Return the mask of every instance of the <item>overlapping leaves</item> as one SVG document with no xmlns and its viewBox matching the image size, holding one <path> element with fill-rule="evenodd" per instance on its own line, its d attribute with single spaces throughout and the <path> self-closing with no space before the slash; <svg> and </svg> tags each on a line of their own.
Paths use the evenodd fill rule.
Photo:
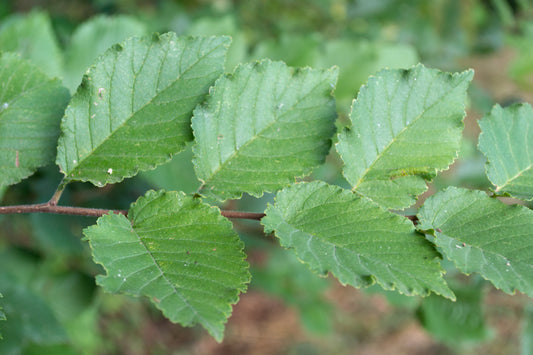
<svg viewBox="0 0 533 355">
<path fill-rule="evenodd" d="M 196 174 L 203 183 L 203 190 L 221 199 L 238 198 L 245 192 L 259 197 L 266 191 L 274 191 L 294 181 L 295 177 L 307 174 L 314 167 L 323 162 L 330 146 L 334 130 L 335 104 L 331 93 L 337 80 L 337 70 L 293 69 L 283 63 L 266 60 L 238 67 L 233 74 L 224 75 L 216 83 L 206 103 L 195 110 L 192 122 L 196 143 L 194 148 Z"/>
<path fill-rule="evenodd" d="M 491 182 L 496 185 L 496 193 L 507 193 L 514 197 L 530 200 L 533 199 L 533 108 L 528 104 L 517 104 L 506 108 L 496 105 L 490 114 L 486 115 L 479 123 L 482 132 L 479 138 L 479 148 L 487 158 L 486 171 Z"/>
<path fill-rule="evenodd" d="M 478 272 L 486 279 L 490 281 L 498 288 L 508 293 L 513 293 L 518 290 L 533 297 L 533 212 L 525 207 L 520 205 L 509 206 L 502 203 L 496 199 L 488 197 L 484 192 L 455 188 L 451 187 L 433 196 L 426 201 L 419 214 L 421 230 L 433 230 L 435 234 L 435 244 L 440 247 L 447 257 L 464 273 Z"/>
<path fill-rule="evenodd" d="M 32 174 L 37 168 L 48 164 L 53 161 L 61 118 L 64 112 L 69 96 L 68 92 L 57 79 L 51 80 L 36 67 L 14 53 L 0 53 L 0 186 L 11 185 Z"/>
<path fill-rule="evenodd" d="M 171 156 L 181 150 L 192 137 L 190 119 L 193 108 L 205 98 L 209 88 L 223 71 L 224 59 L 230 39 L 226 37 L 178 37 L 173 33 L 130 39 L 109 49 L 88 72 L 67 108 L 61 127 L 62 133 L 58 145 L 57 163 L 68 180 L 89 181 L 99 186 L 120 181 L 124 178 L 135 175 L 139 170 L 147 170 L 169 160 Z"/>
<path fill-rule="evenodd" d="M 340 134 L 337 149 L 344 162 L 344 175 L 353 187 L 353 190 L 372 199 L 387 208 L 404 208 L 414 203 L 416 197 L 427 189 L 426 180 L 432 179 L 439 170 L 447 169 L 457 155 L 462 132 L 466 91 L 473 75 L 472 71 L 454 74 L 446 73 L 418 65 L 408 70 L 384 70 L 369 79 L 368 84 L 360 90 L 357 100 L 353 103 L 351 115 L 352 127 Z"/>
<path fill-rule="evenodd" d="M 349 191 L 320 182 L 295 184 L 279 192 L 274 205 L 267 208 L 265 217 L 262 221 L 267 232 L 274 231 L 284 247 L 294 249 L 299 258 L 313 270 L 324 275 L 330 272 L 343 283 L 358 287 L 369 286 L 376 282 L 386 289 L 395 289 L 402 293 L 410 295 L 426 295 L 431 291 L 453 299 L 454 295 L 446 285 L 441 276 L 443 272 L 437 260 L 438 254 L 422 236 L 416 233 L 413 226 L 407 219 L 384 210 L 371 201 Z"/>
<path fill-rule="evenodd" d="M 96 225 L 83 230 L 92 248 L 95 261 L 102 264 L 106 270 L 106 275 L 97 277 L 97 282 L 108 291 L 147 296 L 172 321 L 187 326 L 198 323 L 205 328 L 218 340 L 222 340 L 224 324 L 231 313 L 231 305 L 237 302 L 239 293 L 245 291 L 250 278 L 247 264 L 244 260 L 243 245 L 228 220 L 221 216 L 220 211 L 182 193 L 158 191 L 150 191 L 131 206 L 127 218 L 122 215 L 111 214 L 101 217 Z"/>
</svg>

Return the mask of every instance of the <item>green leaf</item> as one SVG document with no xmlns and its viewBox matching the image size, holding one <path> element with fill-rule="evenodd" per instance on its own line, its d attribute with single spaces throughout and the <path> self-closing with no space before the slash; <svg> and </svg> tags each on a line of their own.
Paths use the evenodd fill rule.
<svg viewBox="0 0 533 355">
<path fill-rule="evenodd" d="M 181 150 L 192 137 L 190 119 L 193 108 L 205 98 L 209 88 L 223 71 L 224 59 L 230 39 L 226 37 L 178 37 L 173 32 L 159 36 L 155 34 L 151 37 L 133 38 L 111 48 L 90 68 L 81 85 L 68 106 L 61 125 L 62 134 L 59 140 L 57 162 L 68 180 L 89 181 L 98 186 L 118 182 L 127 177 L 131 177 L 141 170 L 147 170 L 171 159 L 172 155 Z"/>
<path fill-rule="evenodd" d="M 516 104 L 504 109 L 498 105 L 494 106 L 493 110 L 480 121 L 481 133 L 479 139 L 479 148 L 487 158 L 486 169 L 487 175 L 492 183 L 496 186 L 496 192 L 507 193 L 514 197 L 532 200 L 533 196 L 533 108 L 528 104 Z"/>
<path fill-rule="evenodd" d="M 83 230 L 92 248 L 95 261 L 103 265 L 107 272 L 106 276 L 97 276 L 97 282 L 108 292 L 147 296 L 172 321 L 188 326 L 199 322 L 218 341 L 222 341 L 224 324 L 231 313 L 231 305 L 237 302 L 239 293 L 245 291 L 250 278 L 247 264 L 244 260 L 243 244 L 232 229 L 232 224 L 222 216 L 217 208 L 209 206 L 182 193 L 158 191 L 150 191 L 131 206 L 128 216 L 112 214 L 101 217 L 96 225 Z"/>
<path fill-rule="evenodd" d="M 488 337 L 489 333 L 484 320 L 484 313 L 482 309 L 483 298 L 482 283 L 468 284 L 460 284 L 454 281 L 452 289 L 457 297 L 455 302 L 433 295 L 423 299 L 418 315 L 425 329 L 435 338 L 451 345 L 455 345 L 462 342 L 482 341 Z"/>
<path fill-rule="evenodd" d="M 294 254 L 280 248 L 276 248 L 268 253 L 268 261 L 265 265 L 252 268 L 252 288 L 258 288 L 270 294 L 281 298 L 285 302 L 298 310 L 302 324 L 306 330 L 315 334 L 327 334 L 333 331 L 332 319 L 333 306 L 326 300 L 325 294 L 330 284 L 329 280 L 319 277 L 299 261 Z M 260 250 L 265 251 L 264 247 Z"/>
<path fill-rule="evenodd" d="M 0 307 L 0 321 L 5 321 L 7 319 L 4 312 L 3 313 L 3 309 L 4 308 Z M 0 339 L 3 339 L 1 332 L 0 334 Z M 3 296 L 4 295 L 0 294 L 0 298 L 3 298 Z"/>
<path fill-rule="evenodd" d="M 361 89 L 357 99 L 353 104 L 351 114 L 352 128 L 344 131 L 340 134 L 337 149 L 344 162 L 344 174 L 356 192 L 372 199 L 385 207 L 398 209 L 407 207 L 415 202 L 417 196 L 427 189 L 426 182 L 435 176 L 437 172 L 447 168 L 457 156 L 462 133 L 466 90 L 473 76 L 472 70 L 457 74 L 450 74 L 418 65 L 408 70 L 384 70 L 369 79 L 368 84 Z"/>
<path fill-rule="evenodd" d="M 331 94 L 337 78 L 337 70 L 293 69 L 280 62 L 266 60 L 238 67 L 233 74 L 227 74 L 217 81 L 205 104 L 195 109 L 192 124 L 196 141 L 194 152 L 196 157 L 194 161 L 196 174 L 203 183 L 203 190 L 220 199 L 238 198 L 245 192 L 258 197 L 265 192 L 272 192 L 294 181 L 295 177 L 308 174 L 312 168 L 323 162 L 331 144 L 331 137 L 334 131 L 335 103 Z"/>
<path fill-rule="evenodd" d="M 81 82 L 84 73 L 99 55 L 103 54 L 113 44 L 121 42 L 132 36 L 141 36 L 147 33 L 146 25 L 131 17 L 121 15 L 112 17 L 104 16 L 97 16 L 81 24 L 73 34 L 65 53 L 65 62 L 66 60 L 64 83 L 73 93 Z"/>
<path fill-rule="evenodd" d="M 524 320 L 522 328 L 521 343 L 521 355 L 533 355 L 533 303 L 529 303 L 525 308 L 523 314 Z"/>
<path fill-rule="evenodd" d="M 418 229 L 428 231 L 433 230 L 435 235 L 434 243 L 441 248 L 445 255 L 464 273 L 478 272 L 486 279 L 492 282 L 496 288 L 500 289 L 507 293 L 513 293 L 516 289 L 533 297 L 533 211 L 521 205 L 506 205 L 480 191 L 475 191 L 451 187 L 427 199 L 419 214 L 420 223 Z"/>
<path fill-rule="evenodd" d="M 5 20 L 0 31 L 0 51 L 11 52 L 17 52 L 24 58 L 31 62 L 50 77 L 61 77 L 63 68 L 63 58 L 48 15 L 42 12 L 34 11 L 26 15 L 14 15 Z"/>
<path fill-rule="evenodd" d="M 189 144 L 186 149 L 175 155 L 170 162 L 157 167 L 156 169 L 140 173 L 139 175 L 155 187 L 169 191 L 182 191 L 186 193 L 194 193 L 200 187 L 200 183 L 196 177 L 192 161 L 193 155 L 192 148 Z"/>
<path fill-rule="evenodd" d="M 57 79 L 52 80 L 48 78 L 33 65 L 13 53 L 0 53 L 0 118 L 0 180 L 0 186 L 11 185 L 32 174 L 37 168 L 53 162 L 60 122 L 69 98 L 68 92 Z"/>
<path fill-rule="evenodd" d="M 416 233 L 413 226 L 408 219 L 386 211 L 367 199 L 344 189 L 321 182 L 294 184 L 279 192 L 274 207 L 270 204 L 262 221 L 267 233 L 274 231 L 284 247 L 293 248 L 299 258 L 313 270 L 323 275 L 330 272 L 343 283 L 358 287 L 370 286 L 376 282 L 389 291 L 395 289 L 401 293 L 409 295 L 427 295 L 431 291 L 453 299 L 454 295 L 449 289 L 442 278 L 443 271 L 437 260 L 438 254 L 428 241 L 421 235 Z"/>
</svg>

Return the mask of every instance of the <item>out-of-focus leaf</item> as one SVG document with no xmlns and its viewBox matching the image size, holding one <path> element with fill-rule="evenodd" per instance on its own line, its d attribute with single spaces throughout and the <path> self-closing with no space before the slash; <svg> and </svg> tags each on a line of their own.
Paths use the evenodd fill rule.
<svg viewBox="0 0 533 355">
<path fill-rule="evenodd" d="M 529 303 L 524 309 L 523 318 L 524 316 L 523 322 L 521 338 L 521 355 L 533 355 L 533 303 Z"/>
<path fill-rule="evenodd" d="M 59 130 L 59 125 L 69 98 L 68 92 L 60 83 L 58 79 L 49 79 L 35 66 L 13 53 L 0 53 L 0 186 L 10 185 L 16 183 L 34 173 L 37 168 L 53 162 Z"/>
<path fill-rule="evenodd" d="M 0 321 L 5 321 L 6 319 L 5 313 L 3 311 L 3 307 L 0 307 Z M 0 299 L 4 297 L 3 296 L 0 292 Z M 1 332 L 0 334 L 0 339 L 3 339 Z"/>
<path fill-rule="evenodd" d="M 331 94 L 336 82 L 337 70 L 293 69 L 280 62 L 266 60 L 238 67 L 233 74 L 228 74 L 218 79 L 205 104 L 195 109 L 192 122 L 196 143 L 193 149 L 196 157 L 194 161 L 196 174 L 203 183 L 203 191 L 222 200 L 241 197 L 244 192 L 260 197 L 264 192 L 272 192 L 294 181 L 295 177 L 308 174 L 313 168 L 323 162 L 329 149 L 334 128 L 335 111 L 334 100 Z"/>
<path fill-rule="evenodd" d="M 403 44 L 376 43 L 350 39 L 341 39 L 335 40 L 325 41 L 322 55 L 318 56 L 315 65 L 319 67 L 329 67 L 333 65 L 339 66 L 340 72 L 337 87 L 335 91 L 335 96 L 342 109 L 349 106 L 360 87 L 367 81 L 368 77 L 377 71 L 386 68 L 392 69 L 399 68 L 406 68 L 416 64 L 419 60 L 415 50 L 410 46 Z"/>
<path fill-rule="evenodd" d="M 264 58 L 269 58 L 273 60 L 279 60 L 283 61 L 290 66 L 297 67 L 314 66 L 318 60 L 319 52 L 319 46 L 323 39 L 316 34 L 297 35 L 282 33 L 279 39 L 264 40 L 257 44 L 251 57 L 256 60 L 260 60 Z M 336 63 L 329 65 L 322 63 L 325 68 L 335 65 Z M 344 80 L 342 75 L 339 80 Z M 336 90 L 336 98 L 338 90 Z"/>
<path fill-rule="evenodd" d="M 187 33 L 193 35 L 205 35 L 203 36 L 223 35 L 230 36 L 232 39 L 231 45 L 228 50 L 225 66 L 225 72 L 231 72 L 239 64 L 245 61 L 247 53 L 247 43 L 244 35 L 238 27 L 234 17 L 230 15 L 227 15 L 222 17 L 213 18 L 208 17 L 200 18 L 193 22 L 191 26 L 187 29 Z"/>
<path fill-rule="evenodd" d="M 452 299 L 455 297 L 442 278 L 443 271 L 437 260 L 438 254 L 427 240 L 415 232 L 413 225 L 405 218 L 384 210 L 370 200 L 346 190 L 320 182 L 294 184 L 278 193 L 275 204 L 267 208 L 265 217 L 261 221 L 267 233 L 274 231 L 283 246 L 294 250 L 298 257 L 313 270 L 322 275 L 330 272 L 343 283 L 358 287 L 370 286 L 376 282 L 388 290 L 395 290 L 408 295 L 426 295 L 433 292 Z"/>
<path fill-rule="evenodd" d="M 134 36 L 141 36 L 146 34 L 146 29 L 144 24 L 133 18 L 123 15 L 111 17 L 102 15 L 94 17 L 80 25 L 73 34 L 65 53 L 65 73 L 64 82 L 71 92 L 74 92 L 82 80 L 83 75 L 89 67 L 95 62 L 96 58 L 104 53 L 108 48 L 117 43 L 123 42 L 126 38 Z"/>
<path fill-rule="evenodd" d="M 0 51 L 9 52 L 17 52 L 24 58 L 31 62 L 50 77 L 61 77 L 63 72 L 63 57 L 49 19 L 48 15 L 42 12 L 34 11 L 24 15 L 13 15 L 9 18 L 5 20 L 0 28 Z"/>
<path fill-rule="evenodd" d="M 463 123 L 466 90 L 473 76 L 472 70 L 454 74 L 445 73 L 418 65 L 408 70 L 384 70 L 369 79 L 368 84 L 362 88 L 357 99 L 353 104 L 351 115 L 352 127 L 343 131 L 339 136 L 337 150 L 344 162 L 344 175 L 353 187 L 353 191 L 370 198 L 385 207 L 397 209 L 408 207 L 416 201 L 416 197 L 427 189 L 426 181 L 434 177 L 438 171 L 446 169 L 456 157 L 460 145 Z"/>
<path fill-rule="evenodd" d="M 172 156 L 184 148 L 186 142 L 192 139 L 190 120 L 193 108 L 206 97 L 210 87 L 223 70 L 224 59 L 230 39 L 226 37 L 178 37 L 172 32 L 160 36 L 155 34 L 149 37 L 133 38 L 111 48 L 103 55 L 84 77 L 83 83 L 73 97 L 67 109 L 61 125 L 61 134 L 58 144 L 57 162 L 68 181 L 76 180 L 89 181 L 98 186 L 118 182 L 143 170 L 153 169 L 157 165 L 170 160 Z"/>
<path fill-rule="evenodd" d="M 33 214 L 29 216 L 33 227 L 33 236 L 37 241 L 42 249 L 50 255 L 59 254 L 66 256 L 80 255 L 83 250 L 83 245 L 80 238 L 82 228 L 88 226 L 91 220 L 86 217 L 82 217 L 48 214 Z"/>
<path fill-rule="evenodd" d="M 0 288 L 3 296 L 2 305 L 7 322 L 0 322 L 0 333 L 4 338 L 0 343 L 0 354 L 11 354 L 24 353 L 27 346 L 33 344 L 37 346 L 49 346 L 68 343 L 68 337 L 64 329 L 44 299 L 32 289 L 31 284 L 36 273 L 38 264 L 30 257 L 18 252 L 14 249 L 0 251 Z"/>
<path fill-rule="evenodd" d="M 528 104 L 516 104 L 504 109 L 498 105 L 494 107 L 490 114 L 486 115 L 479 123 L 481 130 L 479 141 L 479 148 L 487 158 L 486 171 L 489 178 L 496 187 L 496 192 L 507 193 L 514 197 L 529 200 L 533 200 L 533 108 Z"/>
<path fill-rule="evenodd" d="M 141 177 L 158 188 L 170 191 L 182 191 L 188 193 L 192 193 L 196 191 L 200 185 L 200 182 L 195 175 L 194 168 L 192 161 L 193 155 L 191 146 L 188 146 L 185 150 L 175 155 L 170 162 L 159 166 L 156 169 L 140 173 Z"/>
<path fill-rule="evenodd" d="M 455 344 L 463 342 L 481 341 L 487 338 L 489 333 L 484 320 L 484 313 L 482 309 L 483 298 L 482 289 L 482 283 L 463 285 L 456 282 L 451 287 L 457 298 L 455 302 L 449 300 L 438 296 L 432 295 L 423 299 L 419 310 L 418 315 L 424 327 L 429 332 L 437 339 L 449 344 Z"/>
<path fill-rule="evenodd" d="M 533 297 L 533 211 L 521 205 L 508 206 L 494 198 L 490 198 L 483 192 L 451 187 L 427 199 L 420 211 L 418 228 L 423 231 L 428 231 L 435 234 L 434 243 L 439 246 L 448 259 L 452 260 L 461 271 L 468 274 L 475 272 L 479 273 L 484 278 L 492 282 L 495 287 L 507 293 L 514 293 L 515 289 Z"/>
<path fill-rule="evenodd" d="M 332 332 L 332 321 L 331 317 L 332 307 L 323 296 L 330 284 L 327 280 L 319 277 L 308 269 L 305 265 L 298 261 L 295 255 L 283 250 L 277 249 L 270 252 L 268 258 L 268 263 L 263 267 L 252 268 L 252 287 L 257 287 L 269 293 L 282 298 L 288 304 L 298 309 L 304 327 L 311 332 L 318 334 L 325 334 Z"/>
<path fill-rule="evenodd" d="M 98 224 L 83 230 L 93 250 L 94 260 L 106 269 L 106 275 L 97 276 L 97 282 L 108 292 L 147 296 L 171 321 L 187 326 L 199 323 L 218 341 L 222 341 L 224 324 L 231 313 L 231 305 L 237 302 L 239 293 L 245 291 L 250 278 L 247 264 L 244 260 L 243 244 L 233 230 L 230 222 L 220 215 L 220 211 L 182 193 L 158 191 L 150 191 L 132 205 L 127 218 L 122 215 L 111 214 L 100 217 Z"/>
</svg>

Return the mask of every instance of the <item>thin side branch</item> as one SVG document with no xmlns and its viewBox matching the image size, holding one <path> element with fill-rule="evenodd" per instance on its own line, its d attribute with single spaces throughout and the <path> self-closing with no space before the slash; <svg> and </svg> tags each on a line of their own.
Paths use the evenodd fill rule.
<svg viewBox="0 0 533 355">
<path fill-rule="evenodd" d="M 6 206 L 0 206 L 0 214 L 13 214 L 36 213 L 45 213 L 58 214 L 75 215 L 91 217 L 100 217 L 111 212 L 119 214 L 127 215 L 127 211 L 123 210 L 114 210 L 90 208 L 86 208 L 65 206 L 57 206 L 50 202 L 41 204 Z"/>
<path fill-rule="evenodd" d="M 14 214 L 37 213 L 45 213 L 58 214 L 75 215 L 91 217 L 100 217 L 111 212 L 127 216 L 127 210 L 116 210 L 63 206 L 58 206 L 49 201 L 49 202 L 40 204 L 26 205 L 0 206 L 0 214 Z M 241 219 L 260 220 L 266 215 L 263 213 L 232 211 L 221 211 L 222 216 L 228 218 Z M 404 216 L 409 219 L 415 224 L 418 222 L 416 216 Z"/>
<path fill-rule="evenodd" d="M 5 206 L 0 206 L 0 214 L 14 214 L 37 213 L 45 213 L 58 214 L 75 215 L 91 217 L 100 217 L 111 212 L 118 214 L 128 215 L 126 210 L 112 210 L 106 209 L 86 208 L 66 206 L 56 206 L 53 201 L 48 201 L 50 202 L 40 204 Z M 235 211 L 221 211 L 221 213 L 224 217 L 231 218 L 258 220 L 262 219 L 266 215 L 263 213 L 245 212 Z"/>
<path fill-rule="evenodd" d="M 263 213 L 246 212 L 234 211 L 223 211 L 225 210 L 221 211 L 222 216 L 229 218 L 247 219 L 256 220 L 260 220 L 266 215 Z"/>
</svg>

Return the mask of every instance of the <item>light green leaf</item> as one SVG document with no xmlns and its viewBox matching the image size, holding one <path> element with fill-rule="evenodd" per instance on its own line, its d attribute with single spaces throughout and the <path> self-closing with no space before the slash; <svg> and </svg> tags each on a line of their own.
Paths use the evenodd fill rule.
<svg viewBox="0 0 533 355">
<path fill-rule="evenodd" d="M 0 321 L 5 321 L 6 319 L 6 317 L 3 311 L 3 309 L 4 308 L 0 307 Z M 3 339 L 1 332 L 0 334 L 0 339 Z M 0 294 L 0 298 L 3 298 L 2 294 Z"/>
<path fill-rule="evenodd" d="M 14 15 L 5 20 L 0 31 L 0 51 L 11 52 L 17 52 L 24 58 L 31 62 L 50 77 L 61 77 L 63 69 L 63 58 L 48 15 L 42 12 L 34 11 L 26 15 Z"/>
<path fill-rule="evenodd" d="M 488 197 L 484 192 L 451 187 L 427 199 L 419 214 L 420 224 L 418 228 L 425 231 L 433 230 L 435 235 L 434 243 L 441 248 L 445 255 L 464 273 L 478 272 L 486 279 L 492 282 L 496 288 L 500 289 L 507 293 L 513 293 L 518 290 L 533 297 L 533 211 L 521 205 L 506 205 L 493 198 Z"/>
<path fill-rule="evenodd" d="M 528 303 L 525 308 L 523 315 L 523 321 L 521 339 L 521 355 L 533 355 L 533 303 Z"/>
<path fill-rule="evenodd" d="M 533 108 L 528 104 L 516 104 L 504 109 L 498 105 L 494 106 L 493 110 L 480 121 L 481 133 L 479 139 L 479 148 L 487 158 L 486 169 L 487 175 L 492 183 L 497 187 L 496 192 L 508 193 L 512 196 L 529 200 L 533 199 Z"/>
<path fill-rule="evenodd" d="M 231 72 L 240 63 L 244 62 L 248 51 L 245 34 L 240 29 L 236 22 L 235 16 L 227 15 L 221 17 L 218 15 L 215 17 L 201 17 L 196 19 L 187 30 L 187 33 L 193 35 L 226 35 L 232 37 L 232 42 L 228 52 L 225 68 L 226 72 Z"/>
<path fill-rule="evenodd" d="M 299 258 L 313 270 L 325 276 L 329 271 L 343 283 L 358 287 L 370 286 L 376 282 L 389 291 L 395 289 L 401 293 L 409 295 L 427 295 L 431 291 L 449 298 L 454 299 L 453 295 L 442 278 L 443 271 L 437 260 L 438 254 L 428 241 L 421 235 L 416 233 L 413 226 L 408 219 L 386 211 L 367 199 L 344 189 L 321 182 L 312 182 L 293 185 L 279 192 L 274 207 L 270 204 L 262 221 L 267 233 L 274 231 L 284 247 L 294 249 Z"/>
<path fill-rule="evenodd" d="M 103 54 L 113 44 L 121 42 L 132 36 L 141 36 L 146 34 L 146 28 L 143 23 L 131 17 L 122 15 L 114 17 L 100 16 L 94 17 L 80 25 L 73 34 L 65 53 L 65 62 L 66 60 L 64 83 L 73 93 L 80 83 L 85 72 L 98 56 Z"/>
<path fill-rule="evenodd" d="M 447 168 L 457 155 L 462 133 L 466 90 L 473 76 L 473 71 L 467 71 L 454 75 L 418 65 L 408 70 L 384 70 L 369 79 L 368 84 L 361 89 L 357 99 L 353 104 L 351 114 L 352 128 L 344 131 L 340 134 L 337 149 L 344 162 L 344 175 L 357 193 L 370 198 L 385 207 L 398 209 L 407 207 L 415 202 L 417 196 L 427 189 L 426 180 L 430 180 L 439 171 Z"/>
<path fill-rule="evenodd" d="M 57 79 L 52 80 L 48 78 L 33 65 L 13 53 L 0 53 L 0 186 L 11 185 L 32 174 L 37 168 L 53 162 L 60 122 L 69 98 L 68 92 Z"/>
<path fill-rule="evenodd" d="M 95 261 L 103 265 L 107 272 L 106 276 L 97 276 L 97 282 L 108 292 L 147 296 L 172 321 L 187 326 L 199 323 L 218 341 L 222 341 L 224 324 L 231 313 L 231 305 L 237 302 L 239 293 L 245 291 L 250 278 L 247 264 L 244 260 L 243 244 L 233 230 L 231 222 L 220 215 L 220 211 L 182 193 L 158 191 L 150 191 L 131 206 L 128 216 L 112 214 L 101 217 L 96 225 L 83 230 L 92 248 Z"/>
<path fill-rule="evenodd" d="M 98 186 L 121 181 L 124 177 L 131 177 L 141 170 L 147 170 L 171 159 L 172 155 L 180 151 L 192 137 L 190 119 L 193 108 L 205 98 L 209 88 L 223 71 L 224 59 L 230 39 L 226 37 L 178 37 L 172 32 L 160 36 L 155 34 L 150 37 L 132 38 L 109 49 L 89 71 L 67 108 L 61 127 L 62 134 L 59 140 L 57 162 L 68 181 L 73 180 L 89 181 Z"/>
<path fill-rule="evenodd" d="M 140 173 L 139 176 L 150 183 L 154 188 L 163 189 L 169 191 L 182 191 L 186 193 L 193 193 L 198 190 L 200 183 L 196 177 L 192 161 L 193 155 L 192 148 L 189 144 L 186 149 L 175 155 L 170 162 L 157 167 L 156 169 Z"/>
<path fill-rule="evenodd" d="M 192 124 L 196 141 L 194 152 L 196 157 L 194 161 L 196 174 L 203 183 L 203 190 L 220 199 L 238 198 L 245 192 L 259 197 L 265 192 L 272 192 L 294 181 L 295 177 L 308 174 L 312 168 L 323 162 L 331 144 L 331 137 L 334 131 L 335 103 L 331 94 L 337 78 L 337 70 L 293 69 L 280 62 L 266 60 L 238 67 L 233 74 L 224 75 L 216 83 L 205 104 L 195 109 Z"/>
</svg>

